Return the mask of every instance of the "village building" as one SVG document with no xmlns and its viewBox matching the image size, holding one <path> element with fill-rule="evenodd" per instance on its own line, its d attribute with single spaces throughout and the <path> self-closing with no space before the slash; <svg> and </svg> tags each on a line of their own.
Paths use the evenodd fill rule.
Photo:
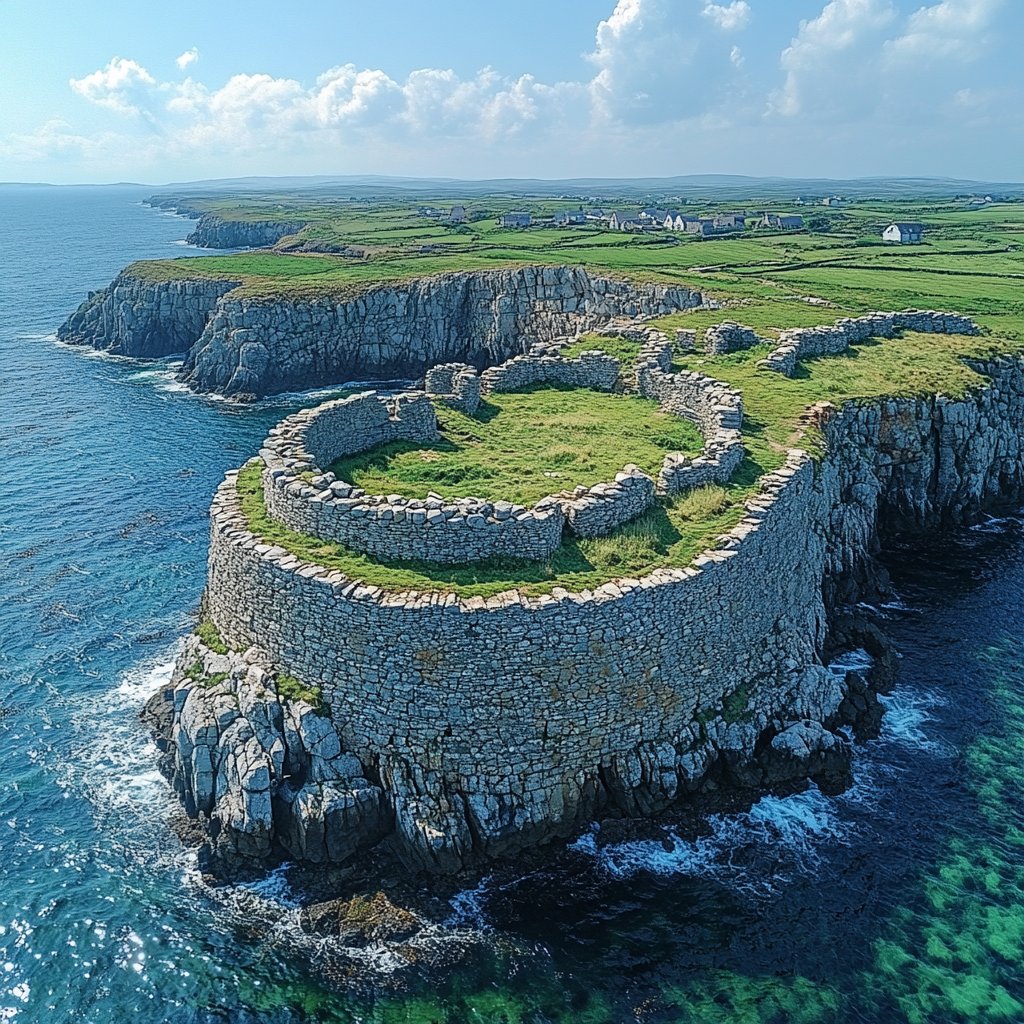
<svg viewBox="0 0 1024 1024">
<path fill-rule="evenodd" d="M 611 230 L 630 231 L 639 231 L 644 229 L 644 222 L 640 220 L 639 216 L 625 211 L 612 211 L 609 216 L 608 225 Z"/>
<path fill-rule="evenodd" d="M 529 212 L 523 211 L 512 211 L 501 215 L 499 219 L 499 225 L 504 228 L 524 228 L 529 227 L 532 223 L 532 216 Z"/>
<path fill-rule="evenodd" d="M 449 223 L 464 223 L 467 218 L 466 208 L 462 205 L 456 205 L 451 208 L 448 217 Z"/>
<path fill-rule="evenodd" d="M 804 227 L 804 221 L 802 216 L 796 215 L 783 215 L 771 213 L 765 213 L 761 219 L 756 223 L 758 227 L 782 230 L 802 230 Z"/>
<path fill-rule="evenodd" d="M 884 241 L 897 244 L 915 244 L 922 242 L 923 226 L 918 223 L 904 223 L 894 222 L 884 229 L 882 236 Z"/>
<path fill-rule="evenodd" d="M 731 213 L 716 215 L 713 219 L 714 227 L 722 231 L 741 230 L 745 230 L 745 216 L 740 214 Z"/>
<path fill-rule="evenodd" d="M 586 222 L 588 216 L 581 210 L 562 210 L 555 213 L 553 219 L 555 225 L 561 226 L 582 224 Z"/>
</svg>

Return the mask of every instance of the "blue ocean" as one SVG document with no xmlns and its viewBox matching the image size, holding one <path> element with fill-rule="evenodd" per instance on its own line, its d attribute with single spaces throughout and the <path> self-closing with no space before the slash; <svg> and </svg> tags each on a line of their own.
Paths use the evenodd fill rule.
<svg viewBox="0 0 1024 1024">
<path fill-rule="evenodd" d="M 969 530 L 887 552 L 900 600 L 878 611 L 902 652 L 902 678 L 887 704 L 882 736 L 858 749 L 852 788 L 833 798 L 812 789 L 789 798 L 766 797 L 744 814 L 715 816 L 695 841 L 673 834 L 603 846 L 582 835 L 570 864 L 488 879 L 448 901 L 416 959 L 370 944 L 327 972 L 326 949 L 299 931 L 297 900 L 287 866 L 248 886 L 209 888 L 173 827 L 178 804 L 155 769 L 155 749 L 137 719 L 144 702 L 169 676 L 178 637 L 192 626 L 204 579 L 208 500 L 224 472 L 254 453 L 269 426 L 311 397 L 291 396 L 244 407 L 188 394 L 174 382 L 174 363 L 138 363 L 56 344 L 54 331 L 83 298 L 135 259 L 185 255 L 190 221 L 142 206 L 143 188 L 0 187 L 0 807 L 0 1022 L 374 1022 L 547 1024 L 551 1022 L 1024 1022 L 1024 518 L 990 519 Z"/>
</svg>

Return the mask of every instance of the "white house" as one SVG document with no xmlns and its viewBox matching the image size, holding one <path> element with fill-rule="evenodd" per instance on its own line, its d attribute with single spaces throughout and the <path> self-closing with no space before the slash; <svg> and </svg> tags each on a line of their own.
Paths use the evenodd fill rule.
<svg viewBox="0 0 1024 1024">
<path fill-rule="evenodd" d="M 900 223 L 894 222 L 884 229 L 882 235 L 883 241 L 899 244 L 913 244 L 922 242 L 923 226 L 917 223 Z"/>
<path fill-rule="evenodd" d="M 609 217 L 608 225 L 611 230 L 631 231 L 642 230 L 643 223 L 638 216 L 624 211 L 613 211 Z"/>
</svg>

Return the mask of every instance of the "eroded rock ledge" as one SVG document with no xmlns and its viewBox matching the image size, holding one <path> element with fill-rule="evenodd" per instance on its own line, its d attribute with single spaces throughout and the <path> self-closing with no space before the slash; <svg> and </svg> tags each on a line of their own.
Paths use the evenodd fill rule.
<svg viewBox="0 0 1024 1024">
<path fill-rule="evenodd" d="M 533 344 L 591 329 L 619 316 L 660 315 L 701 305 L 701 294 L 684 287 L 592 277 L 583 267 L 518 267 L 441 275 L 374 286 L 353 297 L 255 297 L 236 291 L 239 281 L 189 280 L 149 281 L 126 269 L 109 287 L 89 296 L 58 330 L 58 339 L 140 359 L 185 354 L 180 377 L 191 389 L 236 397 L 259 396 L 356 380 L 414 378 L 435 365 L 459 360 L 481 369 L 528 351 Z"/>
<path fill-rule="evenodd" d="M 762 783 L 788 763 L 793 772 L 820 770 L 847 748 L 835 726 L 865 700 L 862 682 L 830 673 L 822 664 L 829 611 L 870 563 L 880 535 L 895 526 L 925 528 L 962 521 L 996 499 L 1021 496 L 1024 479 L 1024 364 L 1015 358 L 972 363 L 991 384 L 962 400 L 893 400 L 836 408 L 823 403 L 809 413 L 828 445 L 820 465 L 794 449 L 781 470 L 767 475 L 740 524 L 686 569 L 667 568 L 577 594 L 558 589 L 538 598 L 514 593 L 464 600 L 445 593 L 389 593 L 295 558 L 249 532 L 231 473 L 214 500 L 206 613 L 234 654 L 216 665 L 190 642 L 169 689 L 150 706 L 187 806 L 207 817 L 212 845 L 224 857 L 285 851 L 292 856 L 343 861 L 384 836 L 407 863 L 434 872 L 453 872 L 581 831 L 598 814 L 655 815 L 717 778 Z M 267 713 L 251 695 L 252 686 L 291 677 L 318 690 L 330 716 L 330 750 L 346 767 L 321 770 L 308 801 L 292 798 L 315 773 L 288 744 L 289 708 Z M 352 833 L 302 845 L 295 814 L 316 837 L 329 819 Z M 259 730 L 267 719 L 281 720 L 281 734 Z"/>
</svg>

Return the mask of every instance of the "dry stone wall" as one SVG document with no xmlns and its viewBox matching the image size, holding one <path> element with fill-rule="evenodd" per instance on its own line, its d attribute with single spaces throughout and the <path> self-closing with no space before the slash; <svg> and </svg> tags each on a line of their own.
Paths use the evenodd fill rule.
<svg viewBox="0 0 1024 1024">
<path fill-rule="evenodd" d="M 654 479 L 632 464 L 627 464 L 611 483 L 602 483 L 589 488 L 580 487 L 573 491 L 554 496 L 548 500 L 558 503 L 564 512 L 569 530 L 578 537 L 593 537 L 604 536 L 641 515 L 655 502 L 655 489 Z"/>
<path fill-rule="evenodd" d="M 427 394 L 452 408 L 471 416 L 477 411 L 481 397 L 481 382 L 475 368 L 465 363 L 447 363 L 434 367 L 427 371 L 424 380 L 424 389 Z"/>
<path fill-rule="evenodd" d="M 297 532 L 336 542 L 386 561 L 419 560 L 456 564 L 501 556 L 546 561 L 561 543 L 564 513 L 558 504 L 528 508 L 508 502 L 472 498 L 452 500 L 433 494 L 422 500 L 396 495 L 372 495 L 322 470 L 336 459 L 395 440 L 431 441 L 437 438 L 435 411 L 429 397 L 420 392 L 386 396 L 368 392 L 297 413 L 272 430 L 262 450 L 264 503 L 270 516 Z"/>
<path fill-rule="evenodd" d="M 461 599 L 443 592 L 386 592 L 301 560 L 250 533 L 230 473 L 212 504 L 207 611 L 229 645 L 240 650 L 258 646 L 271 666 L 322 688 L 342 750 L 375 770 L 390 826 L 410 862 L 444 872 L 577 831 L 602 809 L 651 815 L 695 787 L 714 764 L 744 766 L 765 746 L 795 754 L 844 742 L 827 729 L 844 696 L 843 684 L 820 665 L 828 592 L 870 553 L 880 522 L 931 525 L 977 511 L 990 499 L 1024 494 L 1024 364 L 1008 359 L 984 364 L 992 385 L 963 400 L 900 400 L 815 410 L 829 453 L 817 468 L 804 452 L 792 451 L 782 469 L 766 476 L 740 523 L 687 568 L 661 568 L 640 579 L 622 579 L 590 591 Z M 192 726 L 193 735 L 216 735 L 214 708 Z M 360 825 L 355 820 L 348 848 L 358 846 Z"/>
<path fill-rule="evenodd" d="M 695 422 L 705 441 L 700 455 L 692 460 L 681 452 L 667 455 L 658 477 L 658 489 L 664 493 L 675 494 L 708 484 L 728 482 L 744 457 L 741 429 L 743 414 L 742 396 L 726 384 L 700 374 L 688 372 L 672 373 L 665 372 L 656 357 L 637 362 L 636 372 L 638 389 L 640 394 L 658 401 L 662 409 Z"/>
<path fill-rule="evenodd" d="M 934 311 L 907 310 L 900 312 L 874 312 L 858 318 L 842 318 L 832 325 L 787 330 L 780 333 L 778 346 L 757 366 L 791 377 L 798 362 L 804 358 L 833 355 L 846 351 L 849 345 L 873 337 L 891 337 L 899 331 L 906 330 L 933 333 L 977 335 L 981 329 L 971 318 L 960 314 Z"/>
<path fill-rule="evenodd" d="M 618 360 L 599 351 L 585 351 L 578 358 L 568 359 L 558 356 L 523 354 L 484 371 L 481 375 L 482 393 L 519 391 L 536 384 L 542 384 L 610 391 L 614 386 L 619 374 L 620 365 Z"/>
<path fill-rule="evenodd" d="M 704 347 L 707 354 L 712 355 L 720 355 L 742 350 L 762 344 L 769 341 L 759 335 L 752 329 L 731 321 L 725 321 L 706 329 L 704 336 Z"/>
</svg>

